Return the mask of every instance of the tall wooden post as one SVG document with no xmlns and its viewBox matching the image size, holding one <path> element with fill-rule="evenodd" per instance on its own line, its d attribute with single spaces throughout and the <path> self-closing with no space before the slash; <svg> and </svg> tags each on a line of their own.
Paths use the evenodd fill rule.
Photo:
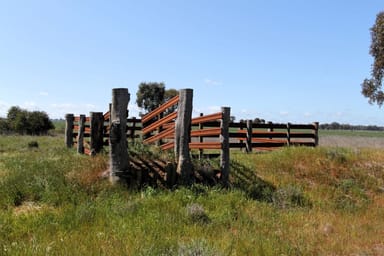
<svg viewBox="0 0 384 256">
<path fill-rule="evenodd" d="M 230 163 L 230 151 L 229 132 L 230 112 L 230 108 L 228 107 L 222 107 L 221 109 L 222 113 L 221 126 L 220 125 L 221 131 L 220 137 L 221 147 L 220 161 L 221 177 L 221 181 L 222 185 L 227 186 L 228 186 L 229 177 Z"/>
<path fill-rule="evenodd" d="M 181 178 L 181 183 L 187 185 L 191 184 L 193 172 L 189 149 L 190 135 L 190 130 L 192 115 L 193 93 L 193 89 L 183 89 L 179 91 L 179 99 L 178 112 L 175 127 L 175 155 L 177 163 L 177 172 Z"/>
<path fill-rule="evenodd" d="M 247 120 L 246 125 L 247 130 L 246 137 L 246 152 L 248 153 L 252 152 L 252 129 L 253 131 L 252 123 L 253 125 L 252 120 Z"/>
<path fill-rule="evenodd" d="M 65 143 L 68 148 L 71 148 L 73 145 L 73 131 L 74 115 L 72 114 L 66 114 L 65 117 L 66 121 L 65 132 Z"/>
<path fill-rule="evenodd" d="M 128 103 L 130 99 L 130 95 L 127 88 L 116 88 L 112 90 L 112 99 L 111 112 L 110 119 L 111 117 L 110 137 L 109 141 L 110 145 L 110 181 L 113 183 L 119 180 L 119 179 L 123 174 L 128 172 L 129 170 L 128 148 L 126 135 L 127 117 L 127 111 Z"/>
<path fill-rule="evenodd" d="M 314 122 L 313 124 L 315 129 L 314 132 L 315 137 L 314 141 L 315 147 L 318 146 L 319 142 L 319 136 L 318 132 L 319 128 L 319 122 Z"/>
<path fill-rule="evenodd" d="M 85 115 L 80 115 L 79 119 L 78 128 L 77 146 L 77 151 L 79 154 L 83 154 L 84 152 L 84 140 L 85 122 L 86 118 Z"/>
<path fill-rule="evenodd" d="M 91 132 L 90 136 L 90 140 L 91 154 L 95 154 L 100 152 L 102 150 L 103 146 L 103 137 L 104 121 L 104 117 L 102 112 L 90 112 L 90 132 Z"/>
</svg>

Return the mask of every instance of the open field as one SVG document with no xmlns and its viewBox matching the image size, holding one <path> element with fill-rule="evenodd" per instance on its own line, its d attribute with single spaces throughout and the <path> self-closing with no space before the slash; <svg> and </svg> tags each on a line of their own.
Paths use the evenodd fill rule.
<svg viewBox="0 0 384 256">
<path fill-rule="evenodd" d="M 41 137 L 1 136 L 0 141 L 0 255 L 232 255 L 384 255 L 384 150 L 375 148 L 338 148 L 330 147 L 308 148 L 285 148 L 276 152 L 246 154 L 233 151 L 231 166 L 231 188 L 210 187 L 200 184 L 187 188 L 176 188 L 171 191 L 153 187 L 131 190 L 121 185 L 112 187 L 107 180 L 100 178 L 100 174 L 108 168 L 108 155 L 99 155 L 93 158 L 76 154 L 74 150 L 65 149 L 62 137 Z M 149 148 L 137 148 L 147 157 L 163 157 L 160 152 L 151 153 Z M 195 166 L 218 165 L 215 161 L 205 161 Z M 38 148 L 28 146 L 32 140 L 38 142 Z"/>
<path fill-rule="evenodd" d="M 384 132 L 378 131 L 360 131 L 338 130 L 319 130 L 319 142 L 320 146 L 331 147 L 340 147 L 361 148 L 377 148 L 384 149 Z"/>
</svg>

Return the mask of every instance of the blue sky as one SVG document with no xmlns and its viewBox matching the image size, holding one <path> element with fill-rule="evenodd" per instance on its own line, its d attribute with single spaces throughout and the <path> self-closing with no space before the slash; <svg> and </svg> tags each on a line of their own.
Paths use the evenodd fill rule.
<svg viewBox="0 0 384 256">
<path fill-rule="evenodd" d="M 63 118 L 65 113 L 86 114 L 91 111 L 106 111 L 111 98 L 111 88 L 128 88 L 131 94 L 130 115 L 137 116 L 139 111 L 135 105 L 135 96 L 139 83 L 145 81 L 164 82 L 167 88 L 194 88 L 194 114 L 216 112 L 222 106 L 230 106 L 232 115 L 239 119 L 263 118 L 269 121 L 279 122 L 307 123 L 312 121 L 384 125 L 384 110 L 375 105 L 370 105 L 360 92 L 360 84 L 370 73 L 372 59 L 369 54 L 370 36 L 369 28 L 374 24 L 377 13 L 384 10 L 383 0 L 360 1 L 356 0 L 323 1 L 293 0 L 267 0 L 209 1 L 205 0 L 183 1 L 170 0 L 116 1 L 60 1 L 56 0 L 10 1 L 0 0 L 0 116 L 5 116 L 9 107 L 15 105 L 32 110 L 46 111 L 52 118 Z"/>
</svg>

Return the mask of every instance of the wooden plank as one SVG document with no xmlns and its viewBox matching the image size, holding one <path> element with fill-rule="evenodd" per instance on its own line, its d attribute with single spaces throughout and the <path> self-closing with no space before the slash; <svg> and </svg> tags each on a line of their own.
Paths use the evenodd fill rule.
<svg viewBox="0 0 384 256">
<path fill-rule="evenodd" d="M 204 122 L 219 120 L 222 118 L 222 114 L 223 113 L 219 112 L 217 113 L 216 113 L 199 117 L 196 117 L 192 119 L 192 125 L 195 124 L 206 123 Z"/>
<path fill-rule="evenodd" d="M 155 135 L 150 137 L 143 141 L 143 143 L 148 144 L 148 143 L 152 143 L 161 139 L 165 138 L 169 136 L 174 135 L 174 131 L 176 131 L 172 128 L 165 130 Z"/>
<path fill-rule="evenodd" d="M 189 148 L 192 149 L 221 149 L 221 143 L 219 142 L 192 142 L 190 143 L 189 144 Z"/>
<path fill-rule="evenodd" d="M 196 130 L 192 130 L 191 133 L 191 137 L 200 137 L 215 136 L 219 136 L 221 132 L 221 129 L 219 128 L 208 128 L 206 129 Z"/>
<path fill-rule="evenodd" d="M 260 138 L 252 138 L 252 142 L 259 143 L 286 143 L 286 140 L 271 139 L 265 138 L 266 139 Z"/>
<path fill-rule="evenodd" d="M 109 111 L 105 113 L 104 116 L 104 120 L 107 121 L 110 119 L 110 111 Z"/>
<path fill-rule="evenodd" d="M 315 134 L 311 133 L 292 133 L 291 131 L 291 138 L 308 138 L 315 139 Z"/>
<path fill-rule="evenodd" d="M 253 132 L 252 135 L 253 138 L 286 138 L 287 134 L 284 132 Z"/>
<path fill-rule="evenodd" d="M 86 121 L 85 119 L 86 122 L 90 122 L 91 118 L 90 117 L 86 117 Z"/>
<path fill-rule="evenodd" d="M 311 130 L 315 130 L 316 128 L 314 124 L 291 124 L 291 129 L 296 129 Z"/>
<path fill-rule="evenodd" d="M 174 142 L 169 142 L 167 143 L 160 146 L 160 148 L 163 150 L 167 150 L 175 148 L 174 147 Z"/>
<path fill-rule="evenodd" d="M 153 131 L 154 130 L 158 129 L 161 126 L 169 122 L 170 122 L 177 117 L 177 112 L 174 112 L 161 119 L 142 129 L 142 133 L 145 134 L 146 134 Z"/>
<path fill-rule="evenodd" d="M 153 118 L 157 116 L 161 113 L 165 111 L 167 109 L 178 103 L 179 99 L 179 97 L 178 95 L 174 97 L 170 99 L 170 100 L 163 104 L 153 111 L 143 116 L 141 120 L 142 123 L 145 123 L 149 121 Z"/>
</svg>

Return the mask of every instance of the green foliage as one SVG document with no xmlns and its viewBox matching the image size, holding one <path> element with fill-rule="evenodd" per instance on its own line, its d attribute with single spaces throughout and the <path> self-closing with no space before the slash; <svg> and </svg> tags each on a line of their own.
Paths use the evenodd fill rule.
<svg viewBox="0 0 384 256">
<path fill-rule="evenodd" d="M 139 84 L 139 88 L 136 94 L 137 98 L 136 100 L 137 104 L 140 108 L 142 108 L 147 112 L 149 112 L 153 110 L 159 106 L 164 102 L 165 86 L 163 82 L 159 83 L 155 82 L 151 82 L 147 83 L 143 82 Z"/>
<path fill-rule="evenodd" d="M 139 107 L 145 109 L 146 113 L 150 112 L 178 94 L 178 91 L 175 89 L 165 89 L 165 85 L 163 82 L 159 83 L 155 82 L 143 82 L 139 84 L 139 88 L 136 94 L 137 97 L 136 102 Z M 174 108 L 166 111 L 170 112 L 174 111 Z"/>
<path fill-rule="evenodd" d="M 369 103 L 377 103 L 380 107 L 384 102 L 384 94 L 382 90 L 382 83 L 384 75 L 384 12 L 381 12 L 377 15 L 375 23 L 371 29 L 371 39 L 370 54 L 374 57 L 374 62 L 372 66 L 371 77 L 370 79 L 365 79 L 362 84 L 362 93 L 365 97 L 369 98 Z"/>
<path fill-rule="evenodd" d="M 34 111 L 30 112 L 19 107 L 14 106 L 9 109 L 7 116 L 7 120 L 1 121 L 0 132 L 4 133 L 9 131 L 14 132 L 19 134 L 36 135 L 45 135 L 49 130 L 54 128 L 54 127 L 48 116 L 45 112 L 41 111 Z"/>
</svg>

